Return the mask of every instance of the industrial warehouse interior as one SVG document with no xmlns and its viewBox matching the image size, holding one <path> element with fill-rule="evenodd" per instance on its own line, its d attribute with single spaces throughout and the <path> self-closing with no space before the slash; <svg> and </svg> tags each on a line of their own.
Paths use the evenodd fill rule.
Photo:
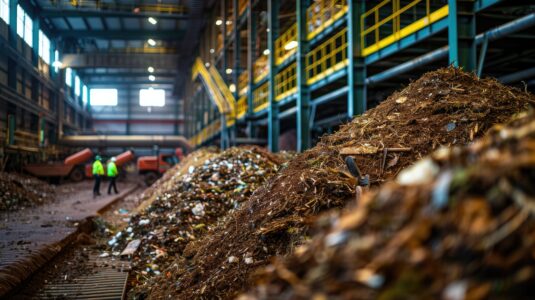
<svg viewBox="0 0 535 300">
<path fill-rule="evenodd" d="M 470 300 L 535 299 L 535 1 L 525 0 L 73 0 L 0 0 L 0 299 L 315 299 L 378 299 L 385 300 L 418 299 Z"/>
</svg>

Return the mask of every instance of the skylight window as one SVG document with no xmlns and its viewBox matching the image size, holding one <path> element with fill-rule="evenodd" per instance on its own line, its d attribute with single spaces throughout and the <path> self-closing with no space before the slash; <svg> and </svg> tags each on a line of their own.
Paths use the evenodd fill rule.
<svg viewBox="0 0 535 300">
<path fill-rule="evenodd" d="M 93 106 L 117 106 L 118 100 L 118 94 L 117 89 L 90 89 L 90 105 Z"/>
<path fill-rule="evenodd" d="M 9 25 L 10 12 L 9 9 L 9 0 L 0 0 L 0 18 L 3 20 Z"/>
<path fill-rule="evenodd" d="M 50 48 L 50 41 L 48 37 L 40 30 L 39 31 L 39 55 L 43 60 L 45 63 L 50 64 L 50 59 L 51 55 Z"/>
<path fill-rule="evenodd" d="M 70 68 L 66 68 L 65 75 L 65 82 L 67 85 L 67 86 L 71 87 L 72 85 L 72 69 Z"/>
<path fill-rule="evenodd" d="M 156 89 L 151 88 L 147 89 L 141 89 L 140 92 L 140 106 L 154 106 L 161 107 L 165 106 L 165 90 L 161 89 Z"/>
<path fill-rule="evenodd" d="M 33 21 L 20 5 L 17 5 L 17 34 L 31 47 L 33 47 Z"/>
</svg>

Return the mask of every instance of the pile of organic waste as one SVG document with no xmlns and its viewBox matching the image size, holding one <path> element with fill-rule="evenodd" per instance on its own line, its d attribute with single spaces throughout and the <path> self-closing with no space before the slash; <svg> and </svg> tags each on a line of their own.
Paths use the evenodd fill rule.
<svg viewBox="0 0 535 300">
<path fill-rule="evenodd" d="M 309 226 L 312 217 L 327 209 L 341 207 L 355 199 L 356 185 L 376 184 L 393 177 L 401 170 L 441 146 L 464 145 L 481 136 L 493 125 L 507 121 L 515 114 L 526 109 L 535 99 L 532 95 L 517 89 L 507 87 L 492 79 L 480 79 L 473 75 L 454 68 L 445 68 L 425 74 L 403 90 L 395 93 L 379 105 L 345 125 L 335 134 L 323 137 L 317 146 L 297 156 L 235 212 L 222 224 L 201 240 L 188 246 L 181 257 L 165 271 L 167 275 L 151 286 L 151 296 L 182 299 L 199 298 L 232 298 L 251 285 L 250 274 L 259 267 L 264 266 L 276 255 L 287 255 L 309 238 Z M 349 173 L 344 160 L 349 155 L 353 156 L 362 175 L 357 179 Z"/>
<path fill-rule="evenodd" d="M 153 193 L 155 198 L 146 208 L 130 218 L 129 226 L 113 235 L 108 243 L 112 254 L 131 257 L 133 267 L 133 277 L 131 284 L 134 288 L 133 293 L 143 293 L 144 283 L 150 278 L 161 274 L 161 270 L 166 268 L 175 257 L 181 254 L 186 244 L 207 235 L 214 224 L 229 211 L 235 209 L 271 176 L 277 172 L 280 159 L 259 147 L 244 147 L 242 148 L 231 148 L 220 153 L 212 153 L 211 158 L 189 165 L 187 171 L 166 177 L 169 181 L 157 184 Z"/>
<path fill-rule="evenodd" d="M 341 214 L 333 214 L 319 219 L 318 225 L 323 228 L 309 243 L 296 249 L 292 255 L 279 259 L 256 275 L 257 285 L 244 299 L 415 299 L 535 299 L 535 263 L 535 116 L 531 114 L 513 121 L 506 127 L 498 126 L 482 139 L 468 146 L 441 149 L 400 173 L 395 181 L 389 182 L 376 191 L 364 195 L 355 208 Z"/>
<path fill-rule="evenodd" d="M 24 175 L 13 173 L 0 172 L 0 211 L 5 210 L 18 210 L 34 206 L 53 201 L 55 197 L 55 192 L 54 187 L 36 178 Z"/>
</svg>

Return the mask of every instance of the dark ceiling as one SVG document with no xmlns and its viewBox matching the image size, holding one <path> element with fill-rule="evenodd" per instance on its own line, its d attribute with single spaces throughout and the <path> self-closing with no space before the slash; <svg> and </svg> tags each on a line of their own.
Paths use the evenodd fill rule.
<svg viewBox="0 0 535 300">
<path fill-rule="evenodd" d="M 199 42 L 200 31 L 204 25 L 203 13 L 213 5 L 214 1 L 193 0 L 129 1 L 122 0 L 110 1 L 76 1 L 32 0 L 32 5 L 36 7 L 35 14 L 40 20 L 44 31 L 59 44 L 63 54 L 69 54 L 69 60 L 63 63 L 74 68 L 86 85 L 115 82 L 134 82 L 138 84 L 157 85 L 171 90 L 176 94 L 181 93 L 187 70 L 193 60 L 196 48 Z M 157 66 L 154 71 L 155 81 L 149 82 L 147 68 L 154 62 Z M 156 24 L 152 24 L 148 18 L 156 19 Z M 156 43 L 150 46 L 149 39 Z M 93 59 L 84 59 L 89 56 Z M 91 63 L 97 61 L 101 63 Z"/>
</svg>

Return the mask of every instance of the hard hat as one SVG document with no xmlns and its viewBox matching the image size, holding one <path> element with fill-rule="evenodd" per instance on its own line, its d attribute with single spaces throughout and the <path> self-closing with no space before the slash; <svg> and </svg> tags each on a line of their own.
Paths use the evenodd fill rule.
<svg viewBox="0 0 535 300">
<path fill-rule="evenodd" d="M 111 160 L 113 162 L 117 161 L 116 160 L 116 157 L 112 157 Z"/>
<path fill-rule="evenodd" d="M 100 161 L 102 159 L 100 155 L 96 155 L 95 158 L 95 159 Z"/>
</svg>

